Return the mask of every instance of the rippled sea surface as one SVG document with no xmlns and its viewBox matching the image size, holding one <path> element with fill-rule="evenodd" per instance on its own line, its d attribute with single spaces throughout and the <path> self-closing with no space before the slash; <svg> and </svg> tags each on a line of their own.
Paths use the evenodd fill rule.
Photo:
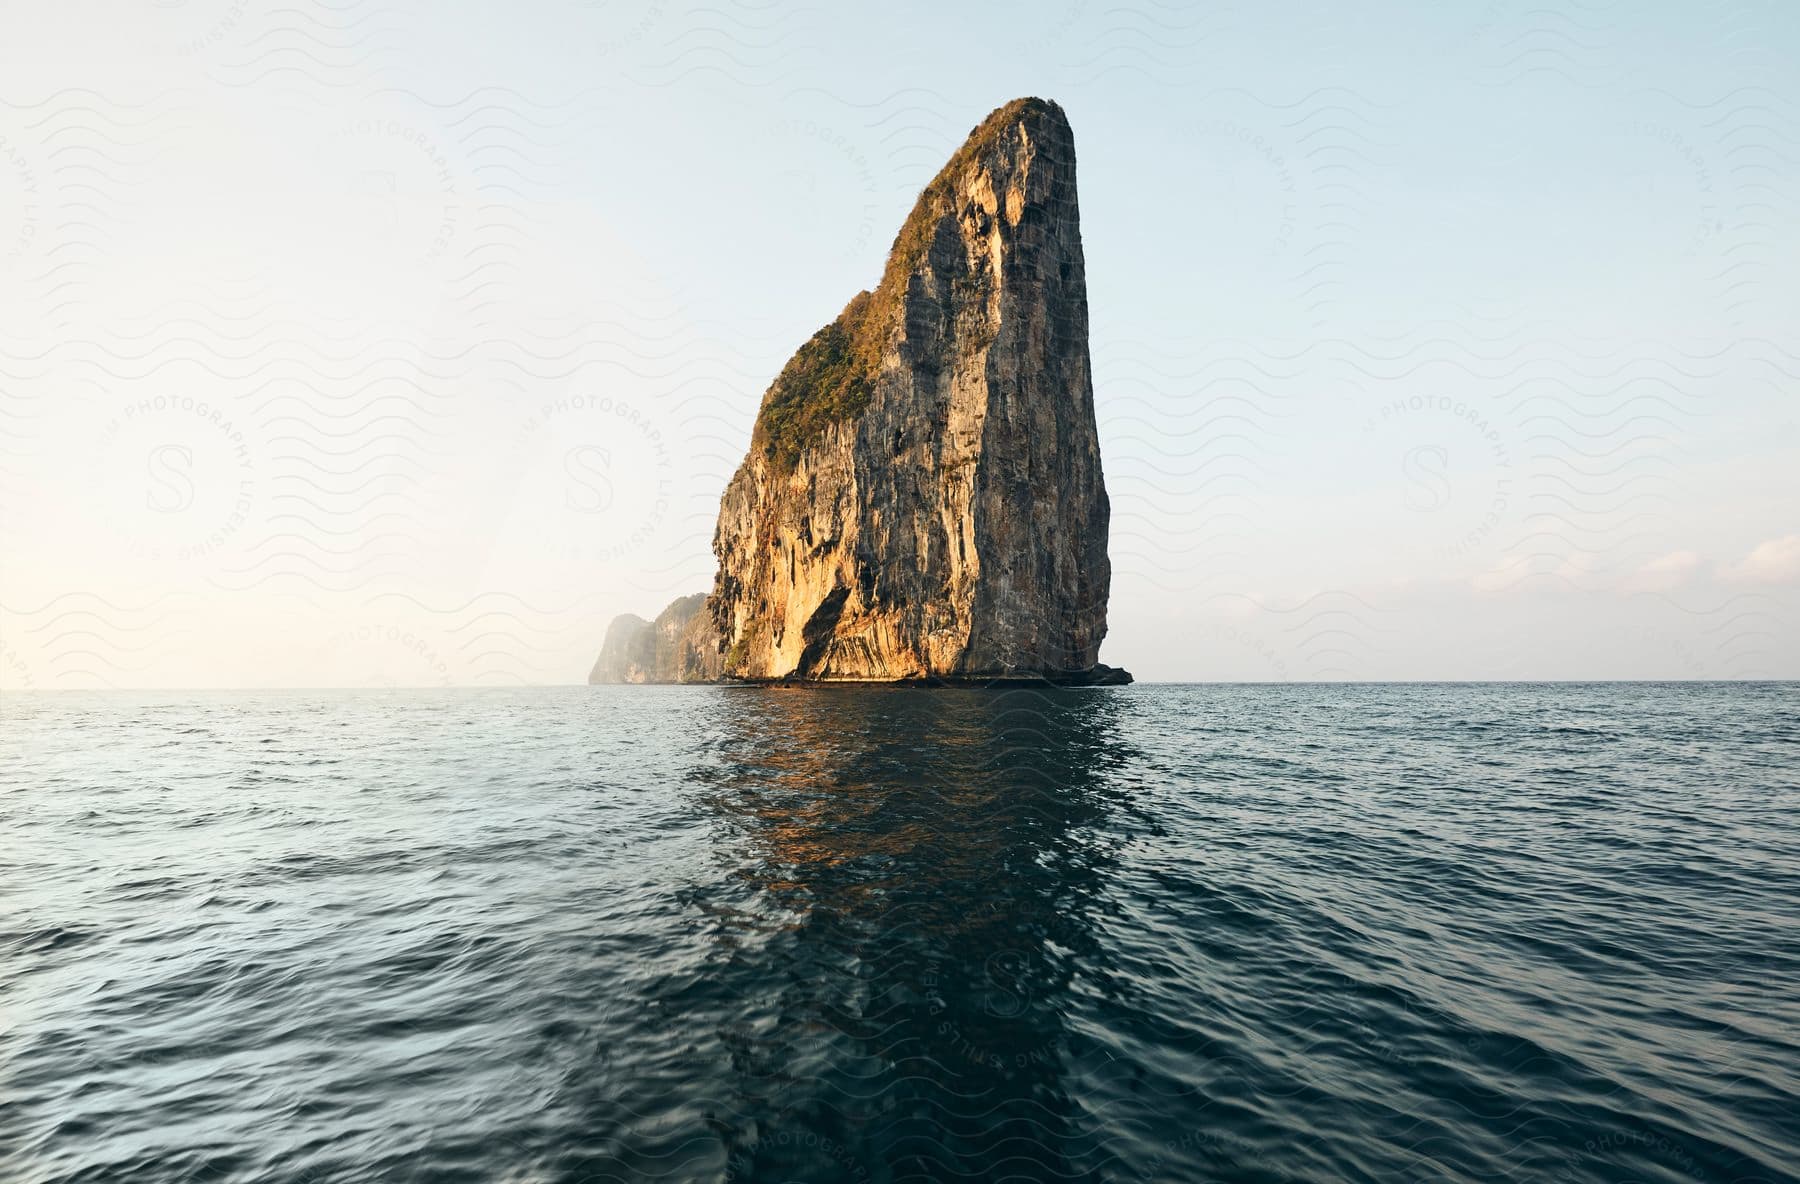
<svg viewBox="0 0 1800 1184">
<path fill-rule="evenodd" d="M 8 697 L 0 737 L 0 1179 L 48 1181 L 1164 1180 L 1793 1181 L 1800 1156 L 1800 689 L 1795 684 L 1143 686 L 1067 692 L 653 688 Z"/>
</svg>

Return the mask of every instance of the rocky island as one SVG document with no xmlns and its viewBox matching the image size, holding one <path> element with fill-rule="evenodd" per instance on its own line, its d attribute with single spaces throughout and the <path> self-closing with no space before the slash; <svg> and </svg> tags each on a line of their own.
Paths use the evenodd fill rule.
<svg viewBox="0 0 1800 1184">
<path fill-rule="evenodd" d="M 1039 681 L 1083 685 L 1130 682 L 1130 674 L 1098 663 L 1110 584 L 1109 513 L 1095 421 L 1073 134 L 1059 105 L 1026 97 L 990 113 L 921 194 L 894 242 L 878 286 L 857 295 L 789 360 L 763 397 L 747 456 L 723 494 L 713 545 L 719 566 L 712 592 L 679 598 L 652 623 L 628 614 L 612 621 L 589 683 L 745 681 Z"/>
</svg>

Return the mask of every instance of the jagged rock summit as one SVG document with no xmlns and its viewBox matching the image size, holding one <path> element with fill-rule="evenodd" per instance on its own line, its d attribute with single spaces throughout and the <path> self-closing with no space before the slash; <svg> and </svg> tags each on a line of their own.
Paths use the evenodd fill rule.
<svg viewBox="0 0 1800 1184">
<path fill-rule="evenodd" d="M 619 658 L 643 650 L 648 624 L 630 616 L 615 620 L 590 681 L 637 681 L 616 673 L 637 669 L 675 675 L 644 680 L 981 681 L 1024 679 L 1069 683 L 1129 682 L 1129 674 L 1098 664 L 1111 575 L 1107 549 L 1109 513 L 1096 431 L 1088 345 L 1088 314 L 1071 128 L 1057 104 L 1026 97 L 990 113 L 919 197 L 894 243 L 878 287 L 859 294 L 793 356 L 765 393 L 747 456 L 723 495 L 714 541 L 719 566 L 712 595 L 673 634 L 717 664 Z"/>
</svg>

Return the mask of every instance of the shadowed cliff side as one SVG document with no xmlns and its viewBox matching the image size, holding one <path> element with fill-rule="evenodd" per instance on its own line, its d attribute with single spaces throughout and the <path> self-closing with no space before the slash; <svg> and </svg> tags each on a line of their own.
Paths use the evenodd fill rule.
<svg viewBox="0 0 1800 1184">
<path fill-rule="evenodd" d="M 748 454 L 723 495 L 714 541 L 719 570 L 691 645 L 714 653 L 727 679 L 816 681 L 1048 679 L 1061 682 L 1123 682 L 1130 676 L 1098 664 L 1110 585 L 1109 514 L 1095 424 L 1073 135 L 1060 106 L 1028 97 L 990 113 L 919 197 L 895 241 L 878 287 L 857 295 L 789 361 L 764 395 Z M 590 681 L 640 681 L 611 672 L 642 668 L 643 621 L 619 618 Z"/>
</svg>

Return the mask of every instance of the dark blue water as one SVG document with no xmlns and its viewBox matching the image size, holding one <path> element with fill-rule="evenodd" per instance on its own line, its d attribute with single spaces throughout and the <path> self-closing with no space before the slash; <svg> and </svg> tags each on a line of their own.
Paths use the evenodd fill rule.
<svg viewBox="0 0 1800 1184">
<path fill-rule="evenodd" d="M 1800 1136 L 1800 687 L 1687 685 L 1149 687 L 1063 692 L 665 688 L 8 698 L 0 762 L 0 1180 L 49 1181 L 1167 1180 L 1768 1181 L 1797 1179 Z"/>
</svg>

